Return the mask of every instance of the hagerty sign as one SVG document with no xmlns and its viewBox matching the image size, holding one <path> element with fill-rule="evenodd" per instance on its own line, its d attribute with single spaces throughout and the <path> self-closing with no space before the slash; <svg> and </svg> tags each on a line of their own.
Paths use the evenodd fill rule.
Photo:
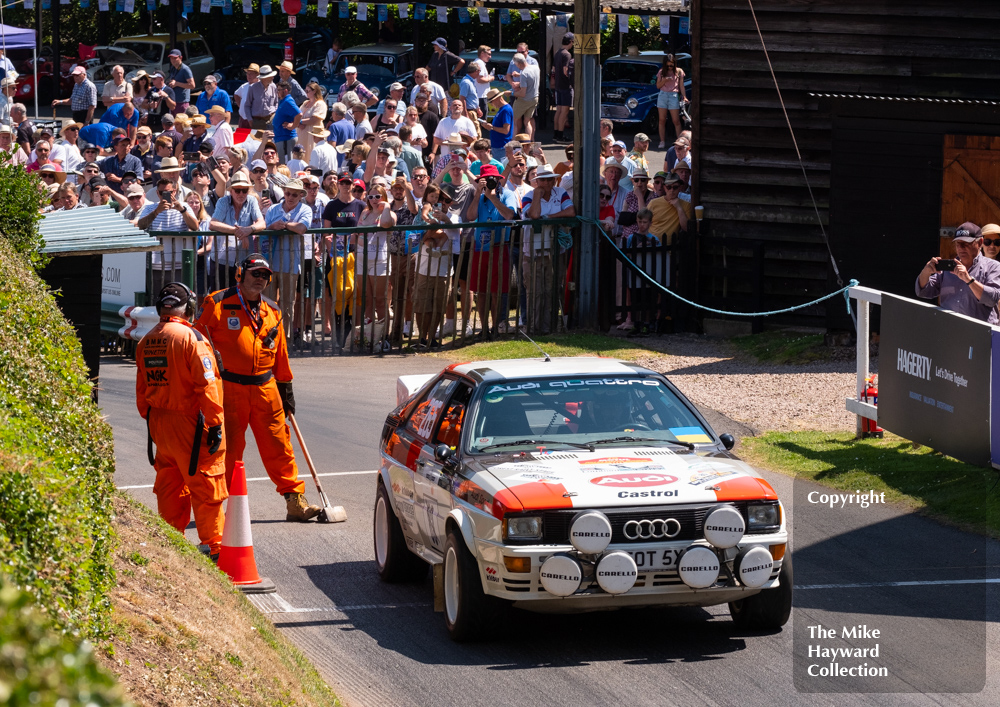
<svg viewBox="0 0 1000 707">
<path fill-rule="evenodd" d="M 883 293 L 878 418 L 880 426 L 903 437 L 967 462 L 979 465 L 989 465 L 991 459 L 990 414 L 992 327 L 983 322 L 926 304 Z"/>
</svg>

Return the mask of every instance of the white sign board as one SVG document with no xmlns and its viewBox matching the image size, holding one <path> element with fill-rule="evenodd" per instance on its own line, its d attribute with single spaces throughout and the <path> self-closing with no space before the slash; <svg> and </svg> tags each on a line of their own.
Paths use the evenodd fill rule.
<svg viewBox="0 0 1000 707">
<path fill-rule="evenodd" d="M 111 254 L 103 255 L 102 280 L 102 304 L 112 304 L 122 306 L 131 306 L 135 304 L 134 292 L 145 292 L 146 253 L 142 252 L 131 253 Z"/>
</svg>

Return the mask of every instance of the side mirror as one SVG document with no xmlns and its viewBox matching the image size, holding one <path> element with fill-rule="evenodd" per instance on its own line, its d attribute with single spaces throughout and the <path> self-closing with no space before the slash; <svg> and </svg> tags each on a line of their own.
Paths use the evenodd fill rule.
<svg viewBox="0 0 1000 707">
<path fill-rule="evenodd" d="M 726 450 L 732 450 L 735 445 L 736 441 L 734 437 L 731 434 L 726 433 L 719 435 L 719 438 Z"/>
<path fill-rule="evenodd" d="M 454 456 L 454 451 L 448 445 L 440 444 L 435 449 L 434 454 L 437 461 L 441 462 L 444 470 L 448 472 L 453 473 L 457 471 L 459 467 L 458 461 Z"/>
</svg>

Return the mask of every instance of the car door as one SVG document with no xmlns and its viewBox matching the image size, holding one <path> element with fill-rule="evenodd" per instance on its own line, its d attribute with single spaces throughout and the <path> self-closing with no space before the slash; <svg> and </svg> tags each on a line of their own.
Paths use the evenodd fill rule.
<svg viewBox="0 0 1000 707">
<path fill-rule="evenodd" d="M 196 85 L 200 86 L 204 77 L 213 72 L 215 67 L 215 61 L 207 45 L 203 39 L 190 39 L 187 43 L 187 63 L 191 69 L 195 79 Z"/>
<path fill-rule="evenodd" d="M 414 477 L 415 489 L 421 520 L 426 523 L 425 536 L 430 547 L 443 552 L 446 539 L 445 524 L 449 513 L 454 506 L 454 495 L 455 481 L 461 475 L 445 470 L 435 454 L 436 448 L 443 443 L 457 454 L 460 448 L 461 431 L 472 390 L 471 386 L 462 381 L 453 379 L 454 384 L 449 391 L 449 396 L 441 407 L 441 413 L 432 427 L 428 441 L 417 462 L 417 471 Z"/>
</svg>

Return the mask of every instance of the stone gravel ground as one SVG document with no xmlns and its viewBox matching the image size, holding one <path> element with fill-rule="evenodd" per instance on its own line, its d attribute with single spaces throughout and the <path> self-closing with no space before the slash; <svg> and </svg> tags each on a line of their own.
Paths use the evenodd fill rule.
<svg viewBox="0 0 1000 707">
<path fill-rule="evenodd" d="M 696 404 L 709 407 L 745 424 L 757 432 L 774 430 L 787 431 L 803 430 L 854 431 L 856 417 L 845 410 L 845 398 L 853 394 L 856 385 L 855 352 L 853 347 L 832 347 L 829 360 L 799 365 L 778 365 L 763 363 L 741 352 L 725 341 L 692 334 L 676 334 L 637 339 L 635 343 L 663 352 L 668 356 L 649 355 L 637 358 L 637 363 L 666 374 L 673 383 Z M 877 372 L 877 358 L 873 357 L 871 368 Z"/>
</svg>

